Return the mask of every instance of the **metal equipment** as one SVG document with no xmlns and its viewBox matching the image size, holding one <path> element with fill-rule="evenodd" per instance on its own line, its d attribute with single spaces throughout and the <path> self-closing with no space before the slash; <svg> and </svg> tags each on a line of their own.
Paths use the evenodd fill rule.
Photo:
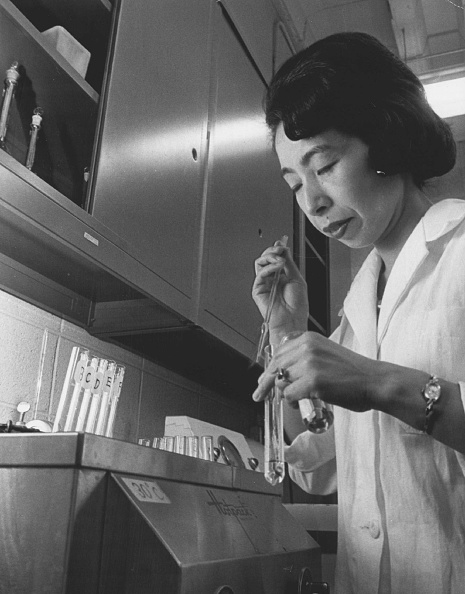
<svg viewBox="0 0 465 594">
<path fill-rule="evenodd" d="M 312 593 L 311 581 L 320 579 L 321 557 L 318 545 L 285 509 L 281 502 L 281 488 L 269 485 L 261 473 L 85 433 L 0 434 L 0 531 L 0 552 L 1 592 L 12 594 L 271 594 Z"/>
</svg>

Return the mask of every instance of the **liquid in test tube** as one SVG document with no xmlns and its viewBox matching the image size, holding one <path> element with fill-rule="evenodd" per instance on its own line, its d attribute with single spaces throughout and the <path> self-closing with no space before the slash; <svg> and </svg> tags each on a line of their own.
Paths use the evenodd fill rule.
<svg viewBox="0 0 465 594">
<path fill-rule="evenodd" d="M 285 474 L 284 451 L 283 409 L 283 397 L 279 390 L 274 385 L 266 398 L 264 404 L 265 409 L 264 414 L 265 418 L 264 423 L 264 474 L 265 478 L 270 484 L 275 485 L 283 481 Z M 267 366 L 272 357 L 272 350 L 270 346 L 265 347 L 265 361 Z"/>
</svg>

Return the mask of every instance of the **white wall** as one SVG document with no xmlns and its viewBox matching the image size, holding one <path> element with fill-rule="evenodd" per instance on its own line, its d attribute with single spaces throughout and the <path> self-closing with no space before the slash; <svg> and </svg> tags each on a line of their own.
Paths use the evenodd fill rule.
<svg viewBox="0 0 465 594">
<path fill-rule="evenodd" d="M 174 373 L 120 348 L 92 337 L 84 330 L 47 313 L 12 296 L 0 291 L 0 423 L 18 420 L 17 404 L 21 401 L 31 402 L 31 410 L 25 415 L 25 422 L 34 418 L 54 420 L 63 383 L 72 348 L 76 346 L 86 347 L 95 355 L 114 360 L 127 366 L 115 424 L 115 438 L 135 442 L 142 437 L 149 438 L 163 434 L 165 415 L 186 415 L 219 425 L 248 435 L 249 429 L 253 422 L 252 409 L 245 404 L 238 404 Z"/>
</svg>

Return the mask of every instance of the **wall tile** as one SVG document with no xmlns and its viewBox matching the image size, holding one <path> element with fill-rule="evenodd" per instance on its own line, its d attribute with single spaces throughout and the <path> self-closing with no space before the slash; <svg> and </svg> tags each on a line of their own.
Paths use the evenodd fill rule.
<svg viewBox="0 0 465 594">
<path fill-rule="evenodd" d="M 255 407 L 253 403 L 249 406 L 242 403 L 236 403 L 229 399 L 220 396 L 209 391 L 203 390 L 200 400 L 199 411 L 199 419 L 229 429 L 233 430 L 248 436 L 250 431 L 250 427 L 255 423 Z"/>
<path fill-rule="evenodd" d="M 54 316 L 7 293 L 0 291 L 0 311 L 8 316 L 42 328 L 48 327 L 49 331 L 59 332 L 61 323 L 60 319 Z"/>
<path fill-rule="evenodd" d="M 138 438 L 152 438 L 156 436 L 164 435 L 165 417 L 168 416 L 186 415 L 198 418 L 199 404 L 199 392 L 195 390 L 192 386 L 184 387 L 179 384 L 146 372 L 143 377 L 138 434 Z"/>
<path fill-rule="evenodd" d="M 164 434 L 165 416 L 186 415 L 247 434 L 254 417 L 253 408 L 235 403 L 167 369 L 155 364 L 117 346 L 92 336 L 84 329 L 62 320 L 14 297 L 0 291 L 0 326 L 2 330 L 2 340 L 0 346 L 2 369 L 0 376 L 0 423 L 19 418 L 15 407 L 22 399 L 31 402 L 31 410 L 25 417 L 25 421 L 35 418 L 54 421 L 72 349 L 75 345 L 86 348 L 94 355 L 116 361 L 127 368 L 116 416 L 114 431 L 114 438 L 135 442 L 141 437 L 151 437 Z"/>
<path fill-rule="evenodd" d="M 2 312 L 0 316 L 0 326 L 2 330 L 2 341 L 0 341 L 0 359 L 2 363 L 2 371 L 0 375 L 0 401 L 5 404 L 12 404 L 14 409 L 20 401 L 28 401 L 31 405 L 31 409 L 34 409 L 37 399 L 39 370 L 41 369 L 41 355 L 44 336 L 44 329 L 10 316 Z M 50 378 L 51 370 L 53 366 L 53 355 L 46 352 L 42 364 L 44 371 L 43 376 Z"/>
</svg>

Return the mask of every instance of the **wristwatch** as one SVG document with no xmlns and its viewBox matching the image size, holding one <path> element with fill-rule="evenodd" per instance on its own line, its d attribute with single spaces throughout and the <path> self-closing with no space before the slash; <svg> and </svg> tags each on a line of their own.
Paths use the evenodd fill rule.
<svg viewBox="0 0 465 594">
<path fill-rule="evenodd" d="M 426 402 L 424 432 L 430 434 L 432 426 L 434 413 L 433 408 L 436 403 L 439 399 L 441 395 L 441 387 L 439 383 L 439 379 L 435 375 L 431 375 L 425 387 L 421 391 L 422 395 Z"/>
</svg>

